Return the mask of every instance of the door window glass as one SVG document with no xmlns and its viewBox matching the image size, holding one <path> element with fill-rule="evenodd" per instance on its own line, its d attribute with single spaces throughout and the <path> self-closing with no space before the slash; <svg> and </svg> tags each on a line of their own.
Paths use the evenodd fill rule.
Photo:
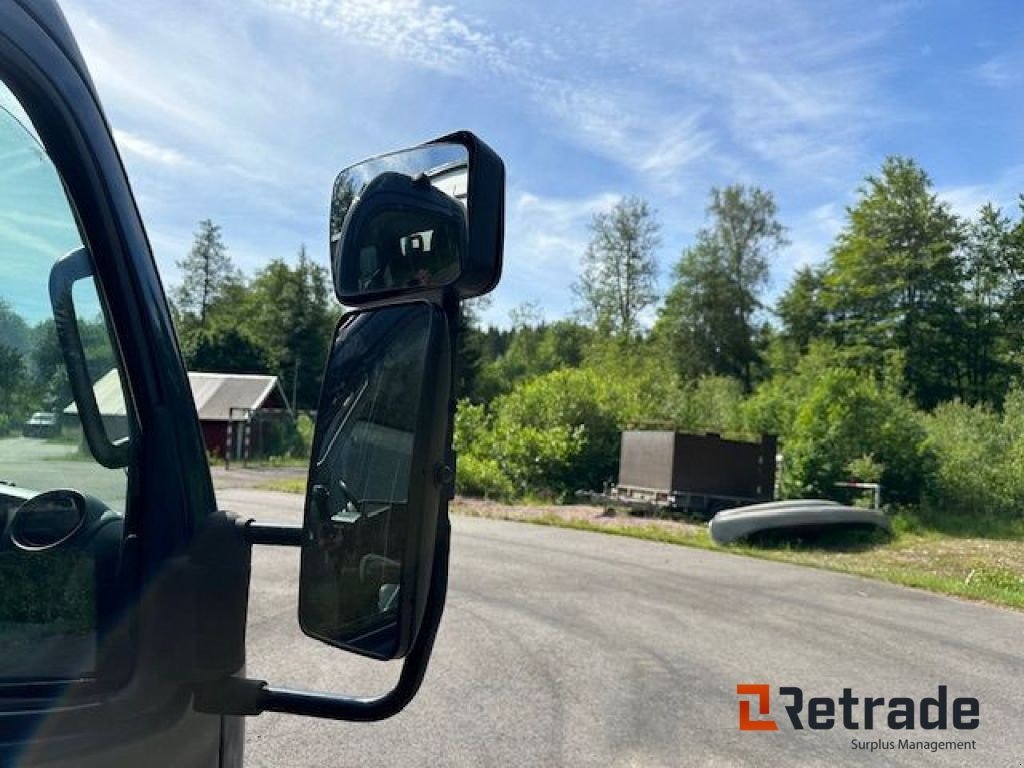
<svg viewBox="0 0 1024 768">
<path fill-rule="evenodd" d="M 58 172 L 39 141 L 28 116 L 8 89 L 0 82 L 0 531 L 0 687 L 15 680 L 83 678 L 94 673 L 103 596 L 97 594 L 112 568 L 121 534 L 128 479 L 126 469 L 106 469 L 93 458 L 85 441 L 68 374 L 68 349 L 62 346 L 52 310 L 49 283 L 51 269 L 58 260 L 84 244 Z M 96 397 L 104 428 L 111 441 L 128 438 L 129 414 L 108 322 L 94 280 L 86 278 L 75 283 L 72 294 L 89 380 Z M 40 505 L 30 517 L 26 504 L 41 493 L 58 489 L 73 490 L 87 513 L 80 530 L 72 525 L 78 502 L 63 497 Z M 18 541 L 19 530 L 31 541 L 54 543 L 40 549 Z"/>
</svg>

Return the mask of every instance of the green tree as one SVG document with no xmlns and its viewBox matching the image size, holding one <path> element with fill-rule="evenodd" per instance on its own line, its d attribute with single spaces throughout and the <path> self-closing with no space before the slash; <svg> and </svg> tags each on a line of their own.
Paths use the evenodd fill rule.
<svg viewBox="0 0 1024 768">
<path fill-rule="evenodd" d="M 710 223 L 698 232 L 695 245 L 685 250 L 674 271 L 674 281 L 658 319 L 655 331 L 686 379 L 708 374 L 732 376 L 740 380 L 748 392 L 753 386 L 755 370 L 760 361 L 759 338 L 762 332 L 757 316 L 763 308 L 761 296 L 767 285 L 771 257 L 787 243 L 784 227 L 778 222 L 776 205 L 772 194 L 757 188 L 732 185 L 723 189 L 713 188 L 707 211 Z"/>
<path fill-rule="evenodd" d="M 851 368 L 835 367 L 826 370 L 809 388 L 802 400 L 798 402 L 791 427 L 783 437 L 783 466 L 782 483 L 785 496 L 831 496 L 835 491 L 835 482 L 848 478 L 852 463 L 864 463 L 866 456 L 879 471 L 885 498 L 898 503 L 917 503 L 934 469 L 934 456 L 928 447 L 925 431 L 918 414 L 907 400 L 893 389 Z"/>
<path fill-rule="evenodd" d="M 266 349 L 243 328 L 220 325 L 209 329 L 198 331 L 192 338 L 192 346 L 186 361 L 189 370 L 228 373 L 257 374 L 265 373 L 272 369 Z"/>
<path fill-rule="evenodd" d="M 640 314 L 657 300 L 656 284 L 657 268 L 655 253 L 660 243 L 660 225 L 653 210 L 640 197 L 622 198 L 610 211 L 595 214 L 590 225 L 591 239 L 583 256 L 581 274 L 572 288 L 580 304 L 581 316 L 604 334 L 627 340 L 632 339 L 638 332 Z"/>
<path fill-rule="evenodd" d="M 821 269 L 809 265 L 799 268 L 790 284 L 776 304 L 776 313 L 782 325 L 781 334 L 783 339 L 790 342 L 801 352 L 805 351 L 813 340 L 823 336 L 828 319 L 828 312 L 823 295 L 824 285 L 824 277 Z"/>
<path fill-rule="evenodd" d="M 458 326 L 455 393 L 457 399 L 467 398 L 475 401 L 478 396 L 478 382 L 484 361 L 486 341 L 486 335 L 481 329 L 480 313 L 490 306 L 490 296 L 485 296 L 459 303 L 457 322 Z"/>
<path fill-rule="evenodd" d="M 0 435 L 5 434 L 12 420 L 16 418 L 21 408 L 27 381 L 23 355 L 19 350 L 5 344 L 0 344 Z"/>
<path fill-rule="evenodd" d="M 968 224 L 961 254 L 962 295 L 960 301 L 964 332 L 961 337 L 964 373 L 963 394 L 969 403 L 1001 403 L 1012 372 L 1003 354 L 1008 328 L 1004 314 L 1012 295 L 1012 277 L 1021 267 L 1020 254 L 1015 253 L 1012 222 L 993 205 L 987 203 L 979 212 L 977 218 Z"/>
<path fill-rule="evenodd" d="M 234 265 L 222 240 L 220 227 L 208 219 L 201 221 L 190 252 L 176 264 L 184 277 L 176 293 L 176 300 L 179 311 L 201 328 L 206 328 L 211 309 L 234 287 L 238 287 L 242 280 L 240 272 Z"/>
<path fill-rule="evenodd" d="M 31 346 L 29 327 L 25 321 L 10 305 L 6 300 L 0 298 L 0 344 L 16 350 L 22 353 L 28 352 Z"/>
<path fill-rule="evenodd" d="M 930 178 L 912 159 L 901 157 L 886 158 L 878 175 L 868 176 L 858 195 L 858 200 L 847 212 L 847 222 L 832 251 L 825 283 L 835 336 L 842 345 L 860 348 L 865 361 L 880 360 L 886 351 L 898 350 L 904 357 L 904 374 L 907 390 L 918 404 L 928 408 L 961 392 L 957 337 L 961 331 L 958 310 L 960 275 L 956 252 L 961 240 L 961 223 L 946 204 L 934 195 Z"/>
<path fill-rule="evenodd" d="M 296 407 L 304 409 L 315 408 L 319 397 L 320 380 L 329 347 L 336 314 L 329 289 L 326 269 L 312 262 L 302 245 L 295 265 L 291 266 L 282 259 L 274 259 L 252 279 L 246 304 L 246 329 L 252 337 L 268 354 L 273 371 L 277 374 L 290 398 L 295 391 Z"/>
</svg>

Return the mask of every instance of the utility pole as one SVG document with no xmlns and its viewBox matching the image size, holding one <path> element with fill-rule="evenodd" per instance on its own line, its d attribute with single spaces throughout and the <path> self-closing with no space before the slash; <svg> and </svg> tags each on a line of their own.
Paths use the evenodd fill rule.
<svg viewBox="0 0 1024 768">
<path fill-rule="evenodd" d="M 292 393 L 291 406 L 293 417 L 297 414 L 297 400 L 296 402 L 297 392 L 298 376 L 300 364 L 300 358 L 296 356 L 293 374 L 293 380 Z"/>
</svg>

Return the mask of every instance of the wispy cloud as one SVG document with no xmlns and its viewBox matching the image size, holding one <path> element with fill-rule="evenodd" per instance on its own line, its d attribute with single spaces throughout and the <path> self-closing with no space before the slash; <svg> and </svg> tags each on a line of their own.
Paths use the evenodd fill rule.
<svg viewBox="0 0 1024 768">
<path fill-rule="evenodd" d="M 822 259 L 858 181 L 886 154 L 943 145 L 975 115 L 1004 126 L 1021 58 L 1008 46 L 975 47 L 955 66 L 966 95 L 1002 101 L 950 114 L 948 101 L 932 108 L 928 86 L 948 98 L 955 84 L 926 84 L 906 63 L 930 46 L 930 74 L 942 71 L 950 41 L 917 20 L 931 11 L 917 2 L 873 5 L 853 2 L 652 0 L 589 5 L 561 0 L 538 4 L 469 3 L 464 0 L 218 0 L 188 5 L 150 0 L 62 0 L 111 117 L 168 283 L 198 220 L 209 216 L 223 225 L 231 252 L 247 270 L 273 255 L 289 256 L 305 241 L 313 254 L 326 253 L 326 199 L 334 173 L 354 160 L 464 126 L 478 132 L 506 158 L 509 182 L 505 278 L 487 318 L 504 320 L 507 310 L 532 297 L 542 301 L 549 318 L 567 312 L 590 217 L 623 194 L 640 194 L 662 213 L 665 270 L 702 223 L 708 188 L 738 182 L 774 191 L 793 244 L 777 259 L 775 283 L 783 286 L 794 266 Z M 988 200 L 1012 205 L 1024 175 L 980 169 L 963 151 L 986 153 L 968 138 L 959 147 L 957 170 L 924 156 L 929 171 L 950 184 L 942 192 L 961 212 Z M 980 127 L 989 143 L 996 132 Z"/>
<path fill-rule="evenodd" d="M 974 218 L 985 204 L 990 203 L 1013 215 L 1017 215 L 1020 197 L 1024 192 L 1024 165 L 1018 164 L 1007 168 L 995 178 L 985 182 L 952 186 L 940 186 L 936 192 L 939 198 L 950 205 L 954 213 L 964 218 Z"/>
<path fill-rule="evenodd" d="M 451 6 L 426 3 L 419 0 L 260 0 L 264 5 L 294 14 L 345 37 L 348 41 L 366 45 L 393 57 L 447 73 L 459 73 L 484 65 L 494 69 L 503 69 L 510 64 L 507 55 L 509 41 L 501 41 L 478 21 L 456 13 Z"/>
<path fill-rule="evenodd" d="M 983 84 L 997 88 L 1007 88 L 1017 85 L 1024 77 L 1021 70 L 1024 63 L 1024 58 L 1015 53 L 995 55 L 974 69 L 973 73 Z"/>
<path fill-rule="evenodd" d="M 168 166 L 183 166 L 192 163 L 184 154 L 175 149 L 157 144 L 141 136 L 126 131 L 115 129 L 114 134 L 115 140 L 120 149 L 145 160 Z"/>
<path fill-rule="evenodd" d="M 596 213 L 610 209 L 619 199 L 618 195 L 607 192 L 579 198 L 545 197 L 520 189 L 512 189 L 509 194 L 507 206 L 506 243 L 503 279 L 490 306 L 483 314 L 487 321 L 497 324 L 507 325 L 509 312 L 525 301 L 537 301 L 550 317 L 565 316 L 571 309 L 571 285 L 589 237 L 588 225 Z"/>
</svg>

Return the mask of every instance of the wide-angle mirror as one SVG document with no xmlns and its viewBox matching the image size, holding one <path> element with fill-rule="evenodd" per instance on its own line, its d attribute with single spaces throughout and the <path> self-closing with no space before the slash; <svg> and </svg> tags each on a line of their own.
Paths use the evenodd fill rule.
<svg viewBox="0 0 1024 768">
<path fill-rule="evenodd" d="M 444 468 L 451 370 L 449 330 L 443 311 L 434 304 L 419 302 L 347 315 L 338 327 L 326 369 L 314 438 L 304 518 L 298 619 L 305 633 L 330 644 L 380 659 L 405 656 L 418 631 L 429 591 L 441 493 L 449 475 Z"/>
<path fill-rule="evenodd" d="M 412 295 L 450 290 L 463 299 L 491 291 L 500 276 L 503 230 L 504 168 L 499 158 L 472 134 L 463 132 L 417 147 L 366 160 L 342 171 L 335 180 L 330 215 L 331 262 L 336 293 L 342 303 L 353 306 L 391 301 Z"/>
</svg>

